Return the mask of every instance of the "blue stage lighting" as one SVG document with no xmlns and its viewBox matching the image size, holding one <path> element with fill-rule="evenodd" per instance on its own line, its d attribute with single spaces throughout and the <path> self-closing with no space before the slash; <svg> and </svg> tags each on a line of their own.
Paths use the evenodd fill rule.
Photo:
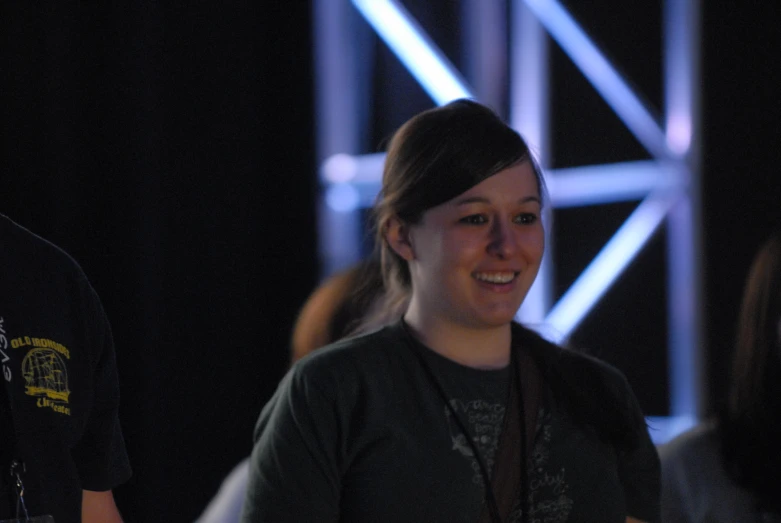
<svg viewBox="0 0 781 523">
<path fill-rule="evenodd" d="M 327 188 L 325 197 L 328 205 L 334 211 L 343 213 L 353 211 L 359 208 L 360 200 L 360 196 L 354 185 L 347 183 L 338 183 Z"/>
<path fill-rule="evenodd" d="M 437 104 L 442 105 L 459 98 L 474 98 L 473 94 L 457 71 L 431 41 L 420 26 L 398 2 L 391 0 L 352 0 L 356 7 Z"/>
<path fill-rule="evenodd" d="M 555 334 L 555 341 L 561 342 L 567 339 L 588 313 L 651 237 L 674 203 L 681 196 L 679 191 L 663 191 L 648 196 L 635 210 L 552 309 L 544 321 Z"/>
</svg>

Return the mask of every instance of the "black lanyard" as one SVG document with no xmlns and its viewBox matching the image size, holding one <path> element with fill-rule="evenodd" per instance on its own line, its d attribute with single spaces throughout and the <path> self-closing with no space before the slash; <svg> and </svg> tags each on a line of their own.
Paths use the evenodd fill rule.
<svg viewBox="0 0 781 523">
<path fill-rule="evenodd" d="M 478 463 L 484 483 L 486 500 L 491 518 L 494 523 L 502 523 L 498 505 L 492 485 L 491 478 L 485 463 L 474 440 L 463 421 L 451 404 L 447 394 L 423 355 L 420 345 L 415 339 L 404 321 L 402 320 L 407 342 L 420 361 L 422 367 L 448 410 L 457 423 L 459 429 L 467 441 Z M 521 455 L 521 493 L 522 521 L 527 521 L 528 507 L 526 496 L 527 481 L 526 460 L 527 453 L 526 444 L 526 426 L 523 393 L 521 384 L 519 367 L 515 350 L 511 349 L 510 365 L 512 369 L 511 380 L 510 391 L 514 386 L 518 394 Z M 506 416 L 512 413 L 506 412 Z M 495 466 L 499 466 L 498 462 Z"/>
<path fill-rule="evenodd" d="M 2 484 L 8 483 L 8 493 L 9 507 L 15 507 L 15 514 L 16 518 L 24 517 L 29 520 L 29 515 L 25 504 L 22 477 L 25 471 L 24 463 L 19 458 L 12 410 L 8 388 L 8 382 L 0 374 L 0 411 L 3 415 L 0 421 L 3 428 L 0 443 L 3 447 L 1 455 L 4 458 L 0 464 L 0 472 L 3 476 Z"/>
</svg>

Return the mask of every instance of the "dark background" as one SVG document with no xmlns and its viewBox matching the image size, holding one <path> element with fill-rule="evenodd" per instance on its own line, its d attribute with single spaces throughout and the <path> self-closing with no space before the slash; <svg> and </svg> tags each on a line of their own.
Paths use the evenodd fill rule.
<svg viewBox="0 0 781 523">
<path fill-rule="evenodd" d="M 316 194 L 311 17 L 308 2 L 129 2 L 43 1 L 2 3 L 1 123 L 0 212 L 63 247 L 81 263 L 99 293 L 113 325 L 123 397 L 120 413 L 136 475 L 115 493 L 127 521 L 193 521 L 225 475 L 250 450 L 252 425 L 287 365 L 289 332 L 296 312 L 318 280 L 314 205 Z M 710 405 L 721 401 L 740 288 L 752 255 L 772 226 L 781 223 L 778 74 L 780 8 L 770 1 L 739 9 L 720 2 L 703 2 L 702 59 L 703 142 L 704 310 Z M 587 343 L 616 346 L 611 358 L 627 372 L 649 414 L 665 414 L 664 374 L 664 273 L 659 271 L 663 230 L 624 278 L 624 292 L 610 291 L 592 326 L 577 333 Z M 647 157 L 554 45 L 552 89 L 560 101 L 553 107 L 553 166 Z M 660 4 L 606 0 L 567 3 L 576 17 L 598 40 L 656 111 L 662 107 Z M 383 102 L 374 110 L 370 149 L 402 121 L 431 103 L 379 42 L 374 41 L 374 93 Z M 560 249 L 570 245 L 560 278 L 565 282 L 632 209 L 618 206 L 606 214 L 560 214 Z M 426 3 L 404 2 L 458 65 L 458 51 L 445 28 L 456 25 L 453 2 Z"/>
</svg>

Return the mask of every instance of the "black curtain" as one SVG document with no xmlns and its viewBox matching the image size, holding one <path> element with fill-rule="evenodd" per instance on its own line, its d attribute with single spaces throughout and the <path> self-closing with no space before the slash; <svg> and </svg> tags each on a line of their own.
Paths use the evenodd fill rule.
<svg viewBox="0 0 781 523">
<path fill-rule="evenodd" d="M 2 3 L 1 127 L 0 211 L 69 251 L 83 266 L 103 300 L 114 329 L 122 391 L 121 417 L 136 475 L 115 493 L 127 521 L 193 521 L 228 471 L 250 451 L 252 425 L 287 365 L 289 333 L 296 311 L 317 281 L 313 93 L 310 5 L 304 1 L 151 2 L 34 1 Z M 781 223 L 779 72 L 779 8 L 772 2 L 736 7 L 720 2 L 703 2 L 703 177 L 705 292 L 704 315 L 712 402 L 721 401 L 740 290 L 751 256 L 772 226 Z M 647 65 L 633 60 L 626 67 L 656 104 L 662 89 L 642 76 Z M 600 19 L 595 7 L 570 2 L 570 9 L 583 20 Z M 608 14 L 624 2 L 605 0 L 599 7 Z M 638 330 L 656 332 L 649 319 Z M 578 145 L 558 143 L 559 152 Z"/>
<path fill-rule="evenodd" d="M 250 453 L 253 422 L 287 365 L 289 333 L 295 313 L 316 282 L 312 82 L 310 14 L 307 2 L 127 2 L 43 1 L 2 3 L 2 108 L 3 150 L 0 212 L 65 248 L 80 262 L 102 298 L 113 326 L 121 383 L 121 417 L 135 474 L 130 483 L 115 492 L 126 521 L 193 521 L 233 465 Z"/>
<path fill-rule="evenodd" d="M 724 2 L 702 2 L 704 11 L 702 39 L 704 51 L 702 91 L 704 99 L 703 132 L 704 141 L 702 181 L 705 285 L 704 321 L 708 355 L 706 375 L 709 379 L 709 397 L 712 409 L 725 400 L 728 370 L 732 356 L 739 304 L 750 263 L 757 250 L 773 229 L 781 227 L 781 101 L 778 94 L 781 83 L 781 63 L 778 58 L 781 53 L 781 3 L 769 2 L 740 6 Z"/>
</svg>

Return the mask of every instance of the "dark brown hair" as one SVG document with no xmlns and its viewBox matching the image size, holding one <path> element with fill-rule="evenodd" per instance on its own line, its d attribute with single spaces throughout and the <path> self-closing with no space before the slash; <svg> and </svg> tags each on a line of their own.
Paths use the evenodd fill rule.
<svg viewBox="0 0 781 523">
<path fill-rule="evenodd" d="M 766 508 L 781 509 L 781 502 L 776 493 L 781 480 L 781 450 L 778 445 L 781 433 L 781 343 L 779 330 L 781 319 L 781 231 L 776 231 L 761 247 L 755 257 L 745 283 L 738 323 L 735 356 L 733 362 L 729 396 L 726 406 L 719 415 L 726 468 L 738 483 L 754 492 Z"/>
</svg>

